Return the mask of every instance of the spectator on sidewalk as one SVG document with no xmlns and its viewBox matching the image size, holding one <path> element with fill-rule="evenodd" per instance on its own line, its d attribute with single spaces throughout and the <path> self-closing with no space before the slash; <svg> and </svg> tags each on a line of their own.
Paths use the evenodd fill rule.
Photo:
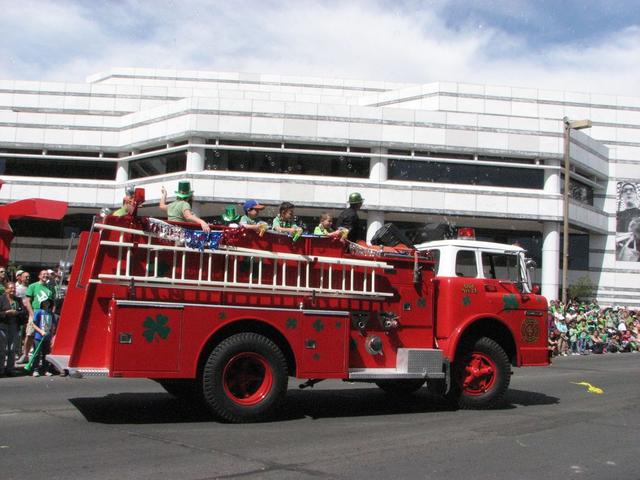
<svg viewBox="0 0 640 480">
<path fill-rule="evenodd" d="M 15 278 L 16 278 L 15 285 L 15 296 L 21 299 L 25 297 L 26 293 L 30 280 L 30 273 L 22 270 L 17 270 Z"/>
<path fill-rule="evenodd" d="M 557 332 L 558 354 L 562 356 L 567 356 L 569 348 L 568 343 L 568 328 L 561 315 L 557 314 L 554 321 L 555 329 Z"/>
<path fill-rule="evenodd" d="M 6 268 L 7 267 L 3 266 L 1 267 L 0 268 L 0 295 L 4 293 L 4 285 L 7 277 L 6 276 Z"/>
<path fill-rule="evenodd" d="M 33 376 L 38 377 L 43 374 L 50 375 L 52 374 L 48 367 L 48 363 L 45 356 L 51 352 L 51 342 L 56 330 L 57 323 L 56 318 L 52 311 L 53 303 L 53 299 L 46 299 L 41 302 L 40 307 L 35 311 L 33 322 L 35 333 L 34 332 L 35 351 L 37 355 L 33 363 Z"/>
<path fill-rule="evenodd" d="M 592 353 L 596 354 L 600 354 L 604 353 L 604 349 L 605 345 L 604 341 L 601 336 L 599 331 L 596 328 L 591 334 L 591 349 Z"/>
<path fill-rule="evenodd" d="M 35 330 L 33 326 L 34 312 L 39 309 L 42 302 L 46 300 L 54 300 L 54 293 L 49 287 L 49 274 L 48 270 L 44 269 L 40 271 L 38 278 L 39 280 L 28 287 L 25 298 L 23 300 L 23 304 L 28 313 L 28 318 L 25 338 L 22 356 L 18 359 L 17 364 L 26 364 L 29 360 L 29 353 L 33 345 Z"/>
<path fill-rule="evenodd" d="M 579 332 L 576 326 L 575 320 L 569 322 L 568 330 L 569 348 L 572 355 L 578 355 L 578 338 Z"/>
<path fill-rule="evenodd" d="M 15 356 L 16 346 L 19 341 L 18 329 L 24 310 L 19 300 L 15 295 L 15 285 L 12 281 L 5 284 L 5 292 L 0 297 L 0 376 L 15 376 Z"/>
</svg>

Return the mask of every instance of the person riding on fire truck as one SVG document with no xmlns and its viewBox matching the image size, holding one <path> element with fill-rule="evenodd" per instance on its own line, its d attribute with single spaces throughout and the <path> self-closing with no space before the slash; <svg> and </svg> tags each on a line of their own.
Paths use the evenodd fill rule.
<svg viewBox="0 0 640 480">
<path fill-rule="evenodd" d="M 167 212 L 169 221 L 188 222 L 199 224 L 203 231 L 208 233 L 210 230 L 209 224 L 193 213 L 191 204 L 193 200 L 193 191 L 190 186 L 190 182 L 186 181 L 180 181 L 178 185 L 178 189 L 175 193 L 177 197 L 175 201 L 169 204 L 166 204 L 167 192 L 164 186 L 161 187 L 161 195 L 159 208 Z"/>
</svg>

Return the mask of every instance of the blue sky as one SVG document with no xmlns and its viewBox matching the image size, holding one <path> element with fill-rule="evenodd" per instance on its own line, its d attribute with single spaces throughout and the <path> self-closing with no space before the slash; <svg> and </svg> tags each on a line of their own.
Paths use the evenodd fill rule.
<svg viewBox="0 0 640 480">
<path fill-rule="evenodd" d="M 640 3 L 636 0 L 536 0 L 526 1 L 457 0 L 444 2 L 443 11 L 445 21 L 453 28 L 466 24 L 482 25 L 503 30 L 511 35 L 522 37 L 531 49 L 538 50 L 561 43 L 584 45 L 605 40 L 612 33 L 631 27 L 640 25 Z"/>
<path fill-rule="evenodd" d="M 214 0 L 0 0 L 2 41 L 0 45 L 0 77 L 5 79 L 83 81 L 86 76 L 115 67 L 139 67 L 234 71 L 386 80 L 407 83 L 425 83 L 435 81 L 459 81 L 640 96 L 640 1 L 621 0 L 514 0 L 508 1 L 472 0 L 336 1 Z"/>
</svg>

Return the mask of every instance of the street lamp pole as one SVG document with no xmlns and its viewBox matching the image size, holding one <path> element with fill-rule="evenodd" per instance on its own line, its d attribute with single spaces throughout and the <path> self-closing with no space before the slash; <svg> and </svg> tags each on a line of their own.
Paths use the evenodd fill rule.
<svg viewBox="0 0 640 480">
<path fill-rule="evenodd" d="M 563 152 L 564 166 L 563 219 L 563 250 L 562 273 L 562 292 L 561 296 L 563 305 L 567 303 L 568 281 L 569 245 L 569 200 L 570 196 L 569 192 L 570 186 L 570 148 L 571 130 L 576 130 L 590 128 L 593 123 L 589 120 L 580 120 L 570 121 L 567 116 L 563 118 L 564 130 L 564 152 Z"/>
</svg>

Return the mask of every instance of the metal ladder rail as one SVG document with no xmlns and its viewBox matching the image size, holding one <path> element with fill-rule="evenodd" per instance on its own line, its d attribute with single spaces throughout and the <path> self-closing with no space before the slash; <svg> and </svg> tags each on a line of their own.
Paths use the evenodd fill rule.
<svg viewBox="0 0 640 480">
<path fill-rule="evenodd" d="M 242 247 L 222 247 L 229 251 L 238 251 L 253 255 L 259 255 L 268 258 L 280 259 L 287 258 L 299 260 L 300 257 L 320 262 L 329 264 L 327 287 L 324 286 L 325 275 L 324 266 L 322 266 L 319 291 L 332 291 L 333 279 L 333 271 L 332 264 L 343 265 L 343 271 L 342 276 L 344 286 L 347 265 L 351 266 L 349 275 L 350 281 L 350 289 L 342 288 L 341 291 L 358 292 L 354 288 L 355 265 L 365 265 L 363 278 L 364 284 L 363 291 L 367 292 L 367 287 L 370 285 L 369 293 L 376 293 L 376 267 L 381 268 L 393 268 L 385 262 L 369 261 L 365 260 L 343 259 L 328 257 L 320 257 L 295 254 L 264 252 L 254 250 Z M 272 284 L 276 285 L 276 274 L 274 270 Z M 283 285 L 286 280 L 283 272 Z M 371 268 L 371 274 L 369 279 L 368 272 Z M 307 261 L 307 269 L 311 262 Z M 308 284 L 308 275 L 307 277 L 307 286 Z"/>
<path fill-rule="evenodd" d="M 374 260 L 363 260 L 338 257 L 330 257 L 311 255 L 307 255 L 278 252 L 271 252 L 262 250 L 250 249 L 245 247 L 221 246 L 218 250 L 225 250 L 231 252 L 238 252 L 244 255 L 248 255 L 259 256 L 265 258 L 274 258 L 290 260 L 297 260 L 299 259 L 314 263 L 322 263 L 338 265 L 350 265 L 368 267 L 372 267 L 382 269 L 393 269 L 394 267 L 386 262 Z"/>
<path fill-rule="evenodd" d="M 363 281 L 363 291 L 369 293 L 376 294 L 376 267 L 381 268 L 391 268 L 391 266 L 385 262 L 381 262 L 365 260 L 344 259 L 329 257 L 320 257 L 296 254 L 266 252 L 242 247 L 225 247 L 222 249 L 232 252 L 239 252 L 276 260 L 281 260 L 288 259 L 300 261 L 301 258 L 305 258 L 307 271 L 306 285 L 309 286 L 309 270 L 311 262 L 308 260 L 319 260 L 316 262 L 322 264 L 319 291 L 333 291 L 333 270 L 332 266 L 335 264 L 343 266 L 343 286 L 345 282 L 344 276 L 348 275 L 350 281 L 349 289 L 343 288 L 341 290 L 347 292 L 359 292 L 354 288 L 355 282 L 355 266 L 364 266 Z M 327 284 L 325 287 L 325 276 L 324 263 L 329 264 Z M 274 274 L 272 280 L 272 285 L 278 285 L 276 281 L 276 272 L 274 269 Z M 279 286 L 285 286 L 286 275 L 284 279 Z"/>
<path fill-rule="evenodd" d="M 210 265 L 212 261 L 212 256 L 216 254 L 225 256 L 225 274 L 222 282 L 211 281 L 211 267 L 208 273 L 208 282 L 203 282 L 200 278 L 194 281 L 185 277 L 187 269 L 183 269 L 182 279 L 175 279 L 175 269 L 170 279 L 158 276 L 158 251 L 171 251 L 175 253 L 179 253 L 184 257 L 182 262 L 186 265 L 186 257 L 188 253 L 202 255 L 198 251 L 185 247 L 166 246 L 143 244 L 135 245 L 129 242 L 120 242 L 104 240 L 100 245 L 117 247 L 121 249 L 126 248 L 128 253 L 127 257 L 128 261 L 127 269 L 130 273 L 130 252 L 133 247 L 138 248 L 156 250 L 155 261 L 154 276 L 149 276 L 146 272 L 144 277 L 122 274 L 120 269 L 116 275 L 110 275 L 100 274 L 99 278 L 117 279 L 152 280 L 162 283 L 170 283 L 175 285 L 177 281 L 190 284 L 208 284 L 222 286 L 249 286 L 249 282 L 237 282 L 237 256 L 245 256 L 245 252 L 221 251 L 216 250 L 208 252 Z M 333 289 L 331 283 L 333 266 L 329 265 L 329 281 L 325 287 L 326 273 L 325 265 L 321 264 L 320 286 L 314 286 L 310 284 L 310 263 L 303 256 L 307 269 L 305 287 L 286 285 L 286 265 L 283 265 L 284 276 L 282 282 L 277 283 L 277 263 L 274 267 L 274 275 L 269 286 L 272 290 L 283 289 L 294 291 L 313 291 L 327 293 L 340 293 L 376 295 L 387 295 L 383 292 L 375 292 L 375 269 L 371 268 L 372 280 L 372 288 L 369 288 L 368 275 L 369 269 L 365 268 L 363 276 L 363 290 L 357 290 L 353 288 L 353 281 L 348 290 L 344 289 Z M 236 274 L 232 274 L 234 278 L 233 282 L 229 280 L 229 257 L 233 257 Z M 355 274 L 355 267 L 348 269 L 352 280 Z M 260 275 L 258 284 L 252 284 L 257 287 L 262 286 Z M 262 258 L 259 262 L 259 272 L 262 265 Z"/>
<path fill-rule="evenodd" d="M 300 290 L 300 270 L 301 262 L 305 261 L 305 288 L 313 288 L 310 284 L 310 262 L 321 263 L 321 284 L 318 290 L 330 292 L 337 291 L 359 293 L 354 288 L 354 282 L 355 266 L 364 264 L 371 267 L 371 288 L 367 291 L 368 281 L 367 273 L 369 269 L 365 268 L 363 288 L 362 292 L 376 294 L 375 287 L 375 267 L 386 268 L 391 267 L 384 262 L 368 261 L 327 257 L 322 257 L 294 254 L 267 252 L 253 249 L 230 247 L 222 248 L 226 252 L 225 261 L 224 283 L 238 285 L 238 255 L 251 254 L 249 284 L 253 284 L 253 264 L 255 255 L 259 257 L 259 272 L 258 283 L 261 284 L 262 277 L 261 273 L 263 258 L 270 258 L 274 260 L 274 274 L 272 280 L 272 287 L 287 288 L 286 260 L 295 260 L 297 265 L 296 288 Z M 131 248 L 134 244 L 123 242 L 123 236 L 124 232 L 148 237 L 148 243 L 137 247 L 147 249 L 147 262 L 145 270 L 145 278 L 158 279 L 158 254 L 160 250 L 172 250 L 173 256 L 172 280 L 176 281 L 177 253 L 181 254 L 181 280 L 186 280 L 186 259 L 188 253 L 196 253 L 196 251 L 187 247 L 154 245 L 150 242 L 153 236 L 143 231 L 107 225 L 99 224 L 99 228 L 120 232 L 120 242 L 101 241 L 101 245 L 118 246 L 118 255 L 117 274 L 122 277 L 121 269 L 122 251 L 123 247 L 127 246 L 125 269 L 125 277 L 131 277 Z M 342 265 L 342 288 L 333 289 L 333 264 Z M 151 250 L 154 250 L 154 275 L 150 278 L 148 266 Z M 208 255 L 208 280 L 210 281 L 212 272 L 211 263 L 213 253 L 221 254 L 224 252 L 210 251 Z M 277 278 L 277 260 L 282 260 L 282 281 L 278 285 Z M 202 282 L 202 260 L 203 252 L 199 252 L 198 282 Z M 233 256 L 233 282 L 229 282 L 229 256 Z M 324 287 L 324 263 L 329 263 L 328 280 L 328 285 Z M 347 271 L 349 271 L 350 280 L 349 290 L 345 286 Z"/>
<path fill-rule="evenodd" d="M 197 280 L 186 280 L 182 283 L 175 284 L 170 278 L 149 279 L 143 276 L 133 276 L 126 280 L 122 277 L 110 274 L 100 274 L 98 279 L 92 279 L 87 283 L 94 284 L 106 284 L 129 285 L 132 279 L 136 286 L 145 287 L 150 287 L 169 286 L 173 289 L 192 289 L 196 288 L 203 291 L 221 291 L 248 293 L 259 291 L 266 293 L 274 293 L 274 291 L 271 285 L 264 284 L 260 286 L 254 284 L 251 288 L 245 283 L 241 283 L 237 285 L 229 284 L 224 284 L 218 281 L 206 282 L 204 283 Z M 276 293 L 287 293 L 299 295 L 314 295 L 320 297 L 332 297 L 362 299 L 380 299 L 394 297 L 395 293 L 379 292 L 372 293 L 368 292 L 342 292 L 338 290 L 328 291 L 320 291 L 314 288 L 301 288 L 290 287 L 275 292 Z"/>
<path fill-rule="evenodd" d="M 232 252 L 241 252 L 247 255 L 251 255 L 266 258 L 274 258 L 292 260 L 304 259 L 307 261 L 329 263 L 341 265 L 343 264 L 373 267 L 384 269 L 392 269 L 393 266 L 383 261 L 371 260 L 347 259 L 339 257 L 330 257 L 279 252 L 272 252 L 261 250 L 233 246 L 221 245 L 216 251 L 224 250 Z M 95 224 L 96 229 L 108 230 L 150 237 L 157 238 L 149 233 L 142 230 L 103 224 Z M 194 249 L 178 246 L 174 248 L 184 249 L 184 251 L 194 251 Z M 154 245 L 157 247 L 166 247 L 159 245 Z"/>
</svg>

